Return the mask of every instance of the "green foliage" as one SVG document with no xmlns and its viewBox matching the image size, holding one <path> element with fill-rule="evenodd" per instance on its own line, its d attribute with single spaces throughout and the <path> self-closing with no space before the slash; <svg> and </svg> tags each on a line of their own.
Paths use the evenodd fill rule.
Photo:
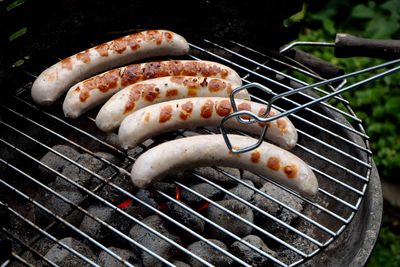
<svg viewBox="0 0 400 267">
<path fill-rule="evenodd" d="M 389 228 L 385 226 L 381 230 L 380 234 L 375 250 L 375 255 L 379 255 L 379 257 L 372 257 L 368 265 L 370 267 L 391 267 L 400 266 L 400 237 L 392 232 Z"/>
<path fill-rule="evenodd" d="M 350 1 L 344 0 L 310 1 L 305 17 L 305 26 L 300 36 L 301 41 L 326 41 L 333 42 L 337 32 L 343 32 L 368 38 L 385 38 L 400 39 L 400 0 L 380 0 L 370 1 L 354 0 Z M 400 181 L 397 177 L 400 170 L 400 72 L 374 82 L 347 93 L 345 96 L 350 102 L 357 115 L 361 118 L 369 136 L 372 150 L 381 178 L 399 183 Z M 368 265 L 370 267 L 389 267 L 400 266 L 400 254 L 399 213 L 397 208 L 391 211 L 385 211 L 383 225 L 376 247 Z M 348 73 L 381 63 L 381 60 L 365 58 L 356 58 L 340 59 L 333 57 L 333 50 L 328 48 L 317 49 L 313 48 L 303 50 L 312 53 L 316 56 L 343 67 Z M 366 74 L 354 79 L 349 79 L 348 84 L 368 77 L 372 74 Z"/>
<path fill-rule="evenodd" d="M 329 0 L 323 5 L 315 8 L 315 1 L 309 3 L 305 18 L 305 26 L 300 36 L 300 40 L 309 41 L 324 41 L 333 42 L 337 31 L 370 38 L 400 38 L 400 0 L 380 0 L 367 2 L 359 0 L 348 1 L 340 0 Z M 395 74 L 373 82 L 345 94 L 345 96 L 350 102 L 357 115 L 362 119 L 368 134 L 371 138 L 371 146 L 378 169 L 382 178 L 395 181 L 400 170 L 400 73 Z M 319 48 L 310 47 L 303 50 L 332 63 L 343 67 L 347 73 L 373 66 L 383 62 L 382 60 L 361 57 L 355 58 L 340 59 L 333 56 L 333 50 L 329 48 Z M 348 84 L 370 77 L 371 72 L 348 80 Z"/>
</svg>

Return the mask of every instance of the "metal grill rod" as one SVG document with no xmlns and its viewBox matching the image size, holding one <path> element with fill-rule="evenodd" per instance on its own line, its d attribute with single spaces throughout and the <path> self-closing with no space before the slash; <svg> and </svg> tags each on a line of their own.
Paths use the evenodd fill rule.
<svg viewBox="0 0 400 267">
<path fill-rule="evenodd" d="M 0 105 L 4 108 L 23 119 L 24 119 L 37 126 L 52 134 L 69 143 L 80 150 L 85 152 L 114 168 L 120 172 L 120 173 L 124 171 L 124 169 L 109 161 L 108 160 L 98 156 L 96 154 L 82 146 L 68 139 L 56 132 L 31 119 L 16 111 L 4 105 Z M 130 160 L 130 162 L 137 160 L 126 153 L 123 155 Z M 58 121 L 62 122 L 62 120 L 55 116 L 51 118 L 58 119 Z M 102 144 L 102 141 L 98 139 L 93 139 L 96 141 L 100 141 L 100 144 Z M 21 100 L 23 103 L 31 105 L 23 100 Z M 48 113 L 43 111 L 44 115 L 49 115 Z M 40 110 L 35 107 L 39 112 Z M 66 125 L 70 126 L 70 123 Z M 89 137 L 90 139 L 90 134 Z"/>
<path fill-rule="evenodd" d="M 286 266 L 287 265 L 272 256 L 258 248 L 246 241 L 245 241 L 238 236 L 228 231 L 211 220 L 205 217 L 199 213 L 193 210 L 180 202 L 161 191 L 157 189 L 157 193 L 158 193 L 164 197 L 171 201 L 175 204 L 186 210 L 197 217 L 203 220 L 214 227 L 227 234 L 231 237 L 255 251 L 263 256 L 268 258 L 269 259 L 282 266 Z"/>
<path fill-rule="evenodd" d="M 45 231 L 44 231 L 38 226 L 30 221 L 13 209 L 7 206 L 7 210 L 17 217 L 22 220 L 36 230 L 40 232 L 50 239 L 54 242 L 66 249 L 71 253 L 78 257 L 89 264 L 93 266 L 99 266 L 91 260 L 86 257 L 77 251 L 73 249 L 59 241 L 54 237 Z M 48 213 L 48 214 L 52 215 L 51 211 L 50 211 L 45 207 L 38 203 L 22 192 L 0 179 L 0 183 L 26 200 L 27 200 Z M 4 162 L 1 158 L 0 161 L 8 166 L 11 166 L 6 162 Z M 63 219 L 57 216 L 56 218 L 62 221 L 63 221 Z M 0 201 L 0 203 L 4 205 L 4 203 Z"/>
<path fill-rule="evenodd" d="M 182 188 L 199 197 L 210 204 L 211 204 L 219 209 L 232 216 L 244 223 L 263 233 L 263 234 L 277 242 L 285 246 L 300 255 L 304 257 L 308 257 L 306 256 L 308 255 L 303 252 L 284 241 L 278 238 L 267 231 L 259 227 L 254 225 L 254 226 L 248 221 L 229 210 L 223 207 L 212 200 L 200 194 L 194 190 L 181 183 L 177 181 L 174 181 L 176 185 L 178 185 L 182 187 Z M 224 231 L 225 232 L 222 227 L 220 230 Z M 199 179 L 202 176 L 198 176 Z"/>
<path fill-rule="evenodd" d="M 308 152 L 318 158 L 322 159 L 332 165 L 359 179 L 364 181 L 368 181 L 368 178 L 365 177 L 343 166 L 325 157 L 320 156 L 319 154 L 306 147 L 302 145 L 298 144 L 297 146 Z"/>
<path fill-rule="evenodd" d="M 334 151 L 344 156 L 349 159 L 353 160 L 367 168 L 372 168 L 371 164 L 366 163 L 358 158 L 347 153 L 327 143 L 322 144 L 323 142 L 319 139 L 303 131 L 299 130 L 296 131 L 299 133 L 300 133 L 310 139 L 325 146 Z"/>
<path fill-rule="evenodd" d="M 293 209 L 293 208 L 277 199 L 263 192 L 259 189 L 244 182 L 243 180 L 239 179 L 232 175 L 228 175 L 229 177 L 245 187 L 254 191 L 266 198 L 292 212 L 303 219 L 319 228 L 321 230 L 322 230 L 331 235 L 335 237 L 336 233 L 326 227 L 315 221 L 311 219 L 305 215 Z M 217 167 L 215 168 L 220 172 L 225 174 L 224 171 Z M 229 194 L 233 194 L 230 191 Z M 206 180 L 205 177 L 204 180 Z M 208 183 L 211 184 L 213 183 Z M 225 188 L 224 191 L 226 190 Z"/>
<path fill-rule="evenodd" d="M 324 190 L 319 187 L 318 190 L 319 191 L 324 194 L 332 198 L 345 205 L 354 210 L 357 210 L 357 208 L 349 203 L 331 194 Z M 346 220 L 334 213 L 333 213 L 326 209 L 321 206 L 318 207 L 329 213 L 336 218 L 343 221 L 343 222 L 347 222 L 347 220 Z M 299 197 L 300 195 L 296 193 L 298 192 L 293 191 L 288 188 L 283 186 L 278 186 L 282 189 L 295 195 Z M 306 200 L 309 205 L 315 206 L 315 203 L 301 196 L 301 198 L 304 200 L 302 201 Z M 267 181 L 272 182 L 275 184 L 278 184 L 268 178 L 259 175 L 257 176 Z M 202 130 L 209 134 L 215 134 L 205 128 Z M 231 177 L 231 175 L 225 171 L 221 171 L 227 176 Z M 323 177 L 326 173 L 320 172 L 320 173 Z M 244 133 L 244 135 L 248 135 Z"/>
<path fill-rule="evenodd" d="M 52 149 L 43 144 L 41 145 L 44 146 L 51 151 L 61 157 L 73 164 L 77 166 L 95 176 L 97 176 L 96 175 L 82 166 L 78 164 L 66 157 Z M 209 241 L 203 238 L 203 241 L 213 244 L 214 247 L 218 249 L 216 245 Z M 123 173 L 128 176 L 130 176 L 131 175 L 127 172 L 125 171 L 121 173 Z M 136 197 L 130 196 L 133 197 L 136 201 L 141 202 L 139 199 L 134 198 Z M 23 136 L 27 137 L 25 134 L 20 132 L 20 134 L 25 135 Z M 227 255 L 232 258 L 232 256 L 231 254 Z M 241 264 L 246 264 L 243 262 L 241 262 Z M 192 232 L 192 234 L 195 234 L 195 232 Z M 4 123 L 0 121 L 0 123 L 1 123 L 3 124 Z M 187 229 L 185 230 L 192 231 L 188 229 Z M 110 182 L 109 185 L 112 185 Z M 149 206 L 150 207 L 154 209 L 153 207 Z M 36 141 L 34 140 L 32 139 L 32 141 Z M 30 137 L 27 138 L 31 139 Z M 174 223 L 176 224 L 175 220 Z M 240 262 L 240 259 L 236 259 L 239 260 Z M 42 127 L 44 128 L 43 125 Z M 37 161 L 36 158 L 35 160 Z M 67 179 L 66 176 L 65 178 Z M 145 203 L 140 203 L 143 204 Z M 169 219 L 172 220 L 174 219 Z"/>
<path fill-rule="evenodd" d="M 0 229 L 10 237 L 16 241 L 27 250 L 33 253 L 35 256 L 40 258 L 41 260 L 46 261 L 46 263 L 52 266 L 58 266 L 52 262 L 42 255 L 29 245 L 27 244 L 19 238 L 9 231 L 4 227 L 3 227 Z"/>
<path fill-rule="evenodd" d="M 24 103 L 38 111 L 58 121 L 83 134 L 94 140 L 99 143 L 125 157 L 129 158 L 131 160 L 136 160 L 128 155 L 128 154 L 121 150 L 107 143 L 92 135 L 65 121 L 59 118 L 58 117 L 47 112 L 42 110 L 26 101 L 21 99 L 17 97 L 14 98 Z M 54 130 L 52 132 L 55 134 Z"/>
<path fill-rule="evenodd" d="M 372 152 L 368 149 L 359 145 L 348 139 L 339 135 L 312 122 L 308 121 L 301 117 L 296 114 L 290 114 L 289 116 L 297 119 L 302 121 L 307 124 L 316 128 L 321 131 L 341 140 L 354 147 L 367 153 L 372 154 Z M 268 105 L 267 101 L 257 97 L 253 96 L 251 96 L 255 99 L 266 105 Z M 276 106 L 273 107 L 280 111 L 283 112 L 286 110 Z M 320 141 L 324 144 L 326 144 L 326 142 Z M 251 82 L 245 81 L 249 84 Z"/>
<path fill-rule="evenodd" d="M 116 211 L 121 213 L 149 231 L 156 235 L 167 242 L 175 246 L 187 254 L 198 260 L 209 267 L 209 264 L 174 241 L 164 236 L 145 224 L 130 215 L 114 205 L 98 196 L 79 184 L 60 173 L 50 168 L 46 165 L 40 162 L 40 161 L 25 153 L 23 154 L 27 156 L 47 169 L 59 176 L 66 181 L 72 184 L 80 189 Z M 104 178 L 98 175 L 72 160 L 60 153 L 56 151 L 41 143 L 37 142 L 59 156 L 80 168 L 94 176 L 104 182 Z M 142 249 L 142 245 L 141 245 L 129 237 L 121 233 L 121 237 L 138 246 Z M 232 258 L 244 265 L 247 265 L 242 261 L 229 253 L 227 256 Z M 115 233 L 119 234 L 118 230 L 103 222 L 102 224 L 111 230 L 116 231 Z M 33 141 L 37 141 L 32 138 L 14 129 L 26 137 Z M 112 186 L 117 189 L 121 189 L 119 187 L 110 182 L 108 185 Z M 128 196 L 139 202 L 137 198 L 130 194 Z M 177 225 L 181 224 L 170 218 Z M 1 124 L 11 127 L 3 122 L 0 121 Z M 147 248 L 144 250 L 152 255 Z M 1 139 L 0 139 L 1 142 L 7 142 Z M 82 211 L 87 214 L 90 216 L 86 211 Z M 76 208 L 81 209 L 78 205 Z M 15 170 L 19 171 L 17 167 Z M 76 204 L 70 204 L 74 206 Z M 154 209 L 153 207 L 149 206 L 150 207 Z M 26 177 L 30 178 L 29 176 Z"/>
<path fill-rule="evenodd" d="M 275 84 L 284 88 L 288 90 L 292 90 L 294 89 L 290 87 L 279 82 L 269 78 L 256 72 L 250 70 L 238 64 L 208 51 L 192 44 L 190 45 L 201 51 L 217 58 L 236 67 L 254 75 L 262 79 Z M 312 113 L 317 116 L 327 120 L 335 124 L 362 137 L 368 139 L 367 135 L 347 126 L 340 123 L 324 115 L 309 108 L 304 109 Z M 289 99 L 285 97 L 281 98 L 283 99 L 294 104 L 298 106 L 302 105 Z"/>
<path fill-rule="evenodd" d="M 363 80 L 348 86 L 335 91 L 329 94 L 313 100 L 305 104 L 300 107 L 297 107 L 277 115 L 264 119 L 268 121 L 279 118 L 306 108 L 318 104 L 335 96 L 365 84 L 369 83 L 369 82 L 383 77 L 394 73 L 400 70 L 400 66 L 397 66 L 383 72 L 367 78 Z M 386 67 L 400 63 L 400 59 L 396 59 L 376 66 L 371 67 L 348 74 L 343 75 L 335 78 L 313 84 L 314 85 L 329 83 L 333 82 L 343 77 L 349 77 L 359 75 L 359 74 Z M 312 87 L 312 85 L 310 85 L 295 89 L 291 91 L 283 93 L 273 97 L 269 102 L 271 103 L 280 98 L 284 98 L 285 97 L 299 92 Z"/>
<path fill-rule="evenodd" d="M 261 56 L 280 64 L 284 66 L 292 69 L 317 80 L 325 80 L 310 69 L 297 61 L 289 57 L 285 57 L 285 59 L 292 62 L 297 65 L 301 65 L 302 68 L 296 66 L 277 59 L 271 56 L 269 56 L 259 51 L 253 49 L 249 47 L 235 41 L 231 40 L 229 40 L 229 42 L 235 45 L 237 45 L 249 51 Z M 348 102 L 345 98 L 343 100 Z M 360 120 L 359 119 L 355 117 L 356 120 Z M 346 80 L 342 81 L 346 83 Z"/>
<path fill-rule="evenodd" d="M 346 183 L 342 182 L 335 178 L 329 175 L 310 165 L 308 165 L 313 171 L 317 172 L 322 176 L 328 179 L 333 182 L 337 183 L 337 184 L 346 188 L 352 191 L 361 196 L 363 195 L 363 192 L 360 191 L 356 189 L 351 186 L 347 185 Z M 351 208 L 353 208 L 353 206 L 349 203 L 341 199 L 336 197 L 319 187 L 318 190 L 318 191 L 322 192 L 342 203 Z M 210 134 L 215 134 L 211 132 L 205 129 L 206 132 Z M 249 136 L 245 133 L 242 134 L 247 136 Z M 258 176 L 261 177 L 263 176 Z"/>
<path fill-rule="evenodd" d="M 289 75 L 267 66 L 249 58 L 242 55 L 232 50 L 217 44 L 209 40 L 205 39 L 204 40 L 205 42 L 213 45 L 240 58 L 252 63 L 261 68 L 275 73 L 285 78 L 287 78 L 302 85 L 309 85 L 309 84 Z M 351 116 L 351 115 L 330 105 L 329 104 L 329 108 L 335 110 L 335 111 L 347 116 Z M 346 100 L 338 96 L 337 95 L 334 99 L 338 100 L 340 102 L 345 104 L 349 104 L 350 103 Z M 319 88 L 315 87 L 313 87 L 313 89 L 323 94 L 329 94 L 329 93 Z M 311 100 L 313 97 L 309 96 Z"/>
<path fill-rule="evenodd" d="M 157 233 L 156 235 L 168 242 L 169 239 L 146 225 L 139 221 L 135 218 L 116 207 L 112 204 L 94 194 L 88 190 L 84 187 L 80 185 L 54 170 L 48 167 L 36 159 L 32 158 L 29 154 L 25 154 L 33 160 L 47 168 L 54 173 L 61 177 L 68 182 L 74 185 L 97 199 L 108 206 L 117 211 L 122 213 L 133 220 L 138 224 L 145 228 L 153 233 Z M 187 231 L 194 235 L 198 235 L 188 228 L 151 206 L 122 189 L 110 182 L 107 185 L 111 186 L 121 192 L 155 212 L 170 221 Z M 16 131 L 35 142 L 45 147 L 49 150 L 66 160 L 94 176 L 104 182 L 104 179 L 91 171 L 60 153 L 45 145 L 38 142 L 32 138 L 23 133 L 18 130 L 14 129 Z M 219 251 L 243 265 L 247 267 L 247 264 L 235 256 L 225 251 L 206 239 L 200 236 L 200 239 L 212 246 Z M 187 254 L 198 260 L 204 264 L 209 265 L 209 264 L 194 254 L 187 250 Z M 180 245 L 171 240 L 169 243 L 180 248 Z M 131 241 L 125 235 L 121 236 L 129 241 Z M 129 172 L 125 171 L 124 174 L 130 176 Z M 182 251 L 186 252 L 186 249 L 182 247 Z M 4 122 L 0 121 L 1 124 L 5 124 L 7 126 Z M 106 226 L 109 228 L 110 226 Z"/>
<path fill-rule="evenodd" d="M 308 203 L 314 203 L 302 196 L 296 192 L 290 189 L 285 187 L 278 183 L 264 176 L 260 176 L 260 177 L 269 182 L 282 189 L 287 191 L 296 196 L 302 200 Z M 318 191 L 325 192 L 326 192 L 326 195 L 331 197 L 336 200 L 342 203 L 347 206 L 353 210 L 354 210 L 347 220 L 346 219 L 346 223 L 348 223 L 350 222 L 354 212 L 358 210 L 358 207 L 350 204 L 331 194 L 327 192 L 322 189 L 318 188 Z M 334 213 L 330 214 L 340 220 L 341 217 L 338 215 Z M 318 204 L 317 204 L 320 209 L 324 209 L 325 208 Z"/>
<path fill-rule="evenodd" d="M 85 210 L 76 204 L 52 189 L 37 180 L 28 174 L 20 170 L 16 167 L 0 158 L 0 162 L 8 166 L 19 173 L 23 175 L 31 181 L 35 183 L 46 190 L 65 202 L 82 212 L 87 216 L 95 220 L 104 226 L 108 228 L 118 235 L 125 237 L 123 233 L 116 229 L 110 226 L 106 223 L 95 216 L 89 213 Z M 29 200 L 36 206 L 43 210 L 48 214 L 55 218 L 69 227 L 82 236 L 89 240 L 95 245 L 100 248 L 119 261 L 129 266 L 134 266 L 123 259 L 117 254 L 110 250 L 106 247 L 82 231 L 48 209 L 43 209 L 44 206 L 30 197 L 28 195 Z M 25 156 L 29 156 L 29 155 L 12 145 L 5 141 L 0 139 L 1 142 L 5 144 L 14 149 Z M 15 189 L 15 193 L 16 192 L 25 198 L 26 195 L 19 190 Z M 52 172 L 52 169 L 42 163 L 43 164 L 39 164 Z M 64 178 L 66 177 L 60 173 L 55 171 L 55 174 L 59 175 Z M 140 244 L 132 239 L 132 243 L 136 245 Z M 157 255 L 153 252 L 152 256 Z M 37 163 L 41 163 L 39 160 Z M 146 252 L 149 252 L 148 248 Z M 140 248 L 144 247 L 139 246 Z"/>
<path fill-rule="evenodd" d="M 23 258 L 16 254 L 16 253 L 13 252 L 11 253 L 12 257 L 13 257 L 19 262 L 25 265 L 26 266 L 31 267 L 35 267 L 35 266 L 29 263 Z M 7 262 L 9 263 L 5 262 L 2 266 L 4 266 L 5 267 L 9 265 L 10 261 Z"/>
<path fill-rule="evenodd" d="M 288 224 L 280 220 L 256 206 L 247 201 L 246 201 L 239 197 L 213 182 L 208 179 L 204 178 L 201 176 L 194 173 L 195 176 L 201 180 L 209 184 L 218 189 L 242 203 L 248 206 L 277 223 L 283 226 L 284 226 L 294 232 L 300 236 L 317 245 L 318 246 L 322 246 L 322 243 L 312 237 L 311 237 L 300 231 Z M 253 227 L 252 224 L 242 218 L 244 222 L 249 225 Z M 219 205 L 221 208 L 221 210 L 229 210 Z M 241 217 L 232 212 L 232 214 L 234 214 L 240 218 L 241 218 Z"/>
</svg>

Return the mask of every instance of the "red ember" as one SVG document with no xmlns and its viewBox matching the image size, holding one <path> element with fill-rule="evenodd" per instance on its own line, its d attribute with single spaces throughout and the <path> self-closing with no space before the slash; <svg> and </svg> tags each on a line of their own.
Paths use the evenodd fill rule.
<svg viewBox="0 0 400 267">
<path fill-rule="evenodd" d="M 133 200 L 129 198 L 125 200 L 124 201 L 117 205 L 117 207 L 122 209 L 130 207 L 133 203 Z"/>
<path fill-rule="evenodd" d="M 182 190 L 180 186 L 176 186 L 176 192 L 175 196 L 176 200 L 180 200 L 181 192 Z"/>
<path fill-rule="evenodd" d="M 200 211 L 209 207 L 209 203 L 207 202 L 206 202 L 202 203 L 202 204 L 198 206 L 196 210 L 199 211 Z"/>
</svg>

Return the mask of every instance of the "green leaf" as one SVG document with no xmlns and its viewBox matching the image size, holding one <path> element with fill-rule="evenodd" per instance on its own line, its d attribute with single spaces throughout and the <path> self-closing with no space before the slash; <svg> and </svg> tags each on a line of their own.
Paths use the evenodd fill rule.
<svg viewBox="0 0 400 267">
<path fill-rule="evenodd" d="M 357 4 L 352 10 L 351 16 L 355 18 L 373 18 L 375 14 L 374 10 L 370 7 L 368 7 L 362 4 Z"/>
<path fill-rule="evenodd" d="M 9 41 L 12 41 L 23 35 L 27 32 L 27 27 L 24 27 L 10 35 L 9 37 Z"/>
<path fill-rule="evenodd" d="M 391 98 L 386 102 L 385 106 L 385 110 L 390 113 L 397 114 L 399 114 L 400 112 L 400 96 L 395 97 Z"/>
<path fill-rule="evenodd" d="M 376 15 L 367 23 L 366 32 L 367 36 L 371 38 L 391 38 L 392 35 L 396 33 L 400 30 L 400 26 L 399 22 L 392 17 L 388 17 L 381 15 Z"/>
<path fill-rule="evenodd" d="M 396 0 L 389 0 L 381 5 L 380 7 L 382 10 L 386 10 L 386 11 L 390 12 L 391 16 L 395 18 L 395 19 L 399 19 L 400 17 L 400 12 L 399 14 L 400 6 L 400 1 Z"/>
<path fill-rule="evenodd" d="M 11 2 L 11 3 L 7 5 L 6 10 L 7 11 L 9 11 L 23 4 L 24 4 L 25 0 L 17 0 L 13 2 Z"/>
</svg>

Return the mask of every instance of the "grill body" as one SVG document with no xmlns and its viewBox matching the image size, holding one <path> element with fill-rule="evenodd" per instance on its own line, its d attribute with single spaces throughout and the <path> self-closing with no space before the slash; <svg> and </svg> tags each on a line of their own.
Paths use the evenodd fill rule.
<svg viewBox="0 0 400 267">
<path fill-rule="evenodd" d="M 2 56 L 6 65 L 1 71 L 1 84 L 11 92 L 3 98 L 0 116 L 2 132 L 1 165 L 3 198 L 2 202 L 17 221 L 24 221 L 13 213 L 18 205 L 14 202 L 31 203 L 36 198 L 24 199 L 14 188 L 30 197 L 34 193 L 29 186 L 25 187 L 20 183 L 31 183 L 38 179 L 38 174 L 26 167 L 32 165 L 37 169 L 37 161 L 56 144 L 65 143 L 87 152 L 106 151 L 117 156 L 120 161 L 115 167 L 112 176 L 102 178 L 113 180 L 121 170 L 126 172 L 136 155 L 124 154 L 114 147 L 109 138 L 94 129 L 93 113 L 78 121 L 67 121 L 62 117 L 60 104 L 45 110 L 33 106 L 29 93 L 31 83 L 43 68 L 61 58 L 86 48 L 91 45 L 143 28 L 167 28 L 182 34 L 193 44 L 191 58 L 207 59 L 221 62 L 238 70 L 244 81 L 256 81 L 273 86 L 268 79 L 272 79 L 284 85 L 296 87 L 300 85 L 268 69 L 260 68 L 260 64 L 278 71 L 284 69 L 284 65 L 276 61 L 282 59 L 272 57 L 266 49 L 276 49 L 296 37 L 296 26 L 290 29 L 283 27 L 282 21 L 300 9 L 302 3 L 291 1 L 267 1 L 263 4 L 253 1 L 200 1 L 197 7 L 168 2 L 155 9 L 153 4 L 134 1 L 117 1 L 112 4 L 98 1 L 56 1 L 42 1 L 38 3 L 28 2 L 9 11 L 5 15 L 15 28 L 2 37 L 8 38 L 13 31 L 27 27 L 27 32 L 7 44 L 7 49 Z M 296 125 L 304 134 L 300 143 L 303 147 L 294 151 L 312 162 L 330 160 L 334 161 L 316 169 L 323 177 L 322 185 L 332 190 L 322 192 L 323 200 L 330 199 L 334 203 L 323 207 L 324 202 L 317 201 L 315 209 L 325 215 L 316 217 L 305 215 L 330 230 L 331 234 L 315 227 L 322 235 L 316 238 L 320 243 L 310 252 L 289 264 L 295 265 L 301 263 L 311 266 L 358 266 L 366 263 L 375 243 L 379 231 L 382 209 L 382 196 L 378 174 L 368 152 L 367 141 L 357 122 L 326 106 L 319 106 L 313 111 L 307 111 L 294 118 Z M 13 255 L 9 257 L 10 262 L 24 262 L 23 253 L 32 249 L 20 244 L 31 245 L 29 241 L 18 242 L 18 232 L 11 231 L 12 225 L 2 225 L 4 232 L 11 233 L 14 244 Z M 321 159 L 306 151 L 322 145 L 317 141 L 323 141 L 322 150 L 329 150 Z M 303 95 L 288 102 L 277 104 L 284 108 L 303 101 L 307 97 Z M 225 42 L 221 45 L 203 39 L 208 38 L 234 40 L 239 43 Z M 52 235 L 52 225 L 38 229 L 41 235 Z M 345 188 L 326 177 L 327 173 L 345 184 Z M 325 129 L 341 136 L 344 140 L 331 136 Z M 53 223 L 65 226 L 69 220 L 65 216 L 64 221 Z M 19 67 L 9 67 L 20 60 L 24 63 Z M 336 171 L 341 168 L 345 168 L 343 178 Z M 83 202 L 78 205 L 86 212 L 87 204 Z M 165 139 L 173 138 L 186 133 L 179 132 Z M 242 44 L 250 44 L 255 51 Z M 276 91 L 282 90 L 281 86 L 276 86 Z M 265 95 L 255 95 L 262 100 Z M 351 156 L 359 160 L 353 163 Z M 351 170 L 361 177 L 352 175 Z M 206 134 L 208 129 L 200 129 Z M 316 141 L 309 136 L 317 136 Z M 353 115 L 350 109 L 346 114 Z M 308 237 L 315 238 L 312 232 Z M 93 244 L 100 246 L 94 239 Z M 310 125 L 314 121 L 317 127 Z"/>
</svg>

